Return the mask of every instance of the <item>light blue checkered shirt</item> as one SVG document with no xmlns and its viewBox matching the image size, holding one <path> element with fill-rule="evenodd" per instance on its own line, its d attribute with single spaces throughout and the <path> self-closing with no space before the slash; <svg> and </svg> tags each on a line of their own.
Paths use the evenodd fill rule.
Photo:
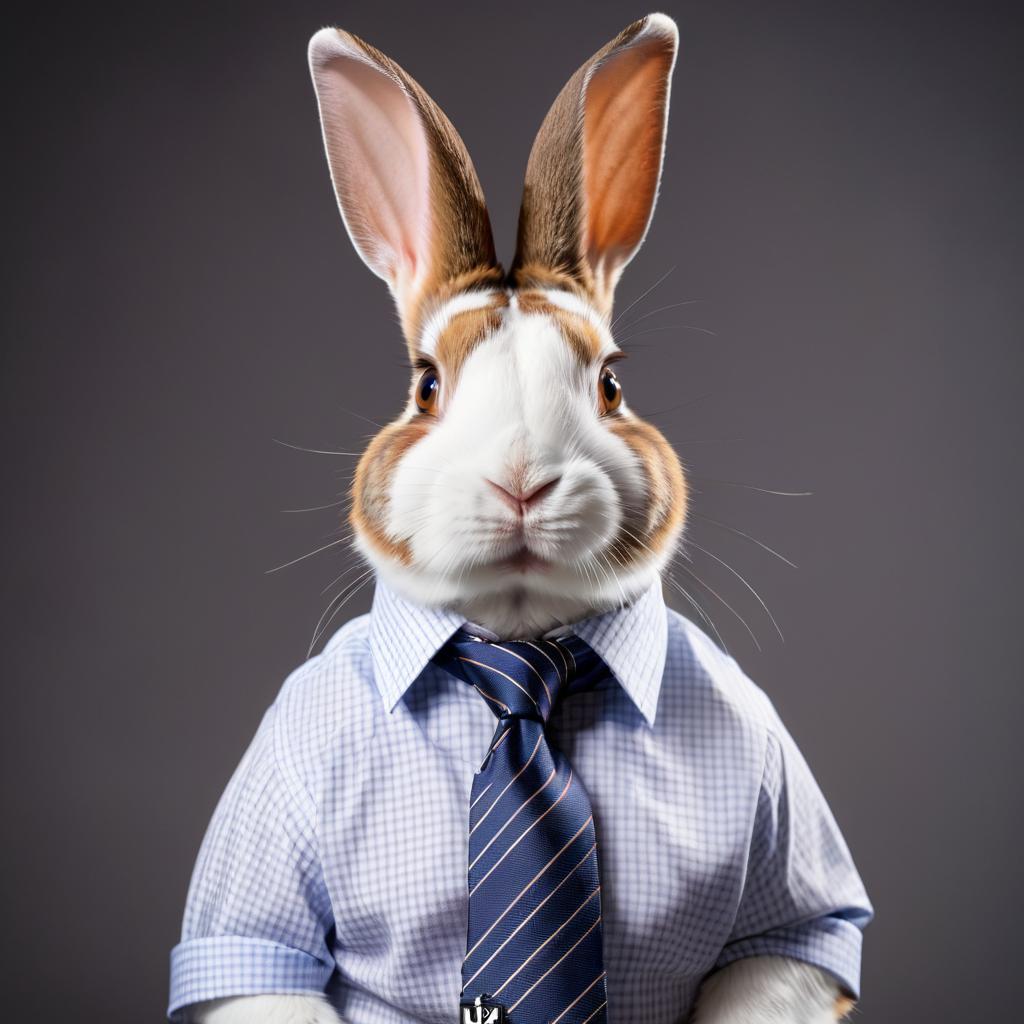
<svg viewBox="0 0 1024 1024">
<path fill-rule="evenodd" d="M 285 683 L 216 807 L 193 873 L 180 944 L 172 951 L 170 1012 L 196 1001 L 242 994 L 326 991 L 349 1024 L 453 1023 L 457 1018 L 468 922 L 468 811 L 473 777 L 494 735 L 495 717 L 476 691 L 428 661 L 464 621 L 455 614 L 419 608 L 378 584 L 371 613 L 340 628 L 321 654 L 297 669 Z M 811 772 L 766 696 L 693 623 L 665 607 L 659 583 L 629 607 L 581 622 L 573 630 L 605 660 L 615 678 L 560 705 L 548 726 L 550 739 L 565 752 L 591 798 L 598 837 L 609 1020 L 675 1024 L 686 1018 L 705 975 L 740 957 L 773 953 L 811 962 L 833 973 L 854 996 L 858 993 L 861 937 L 873 912 L 845 843 Z"/>
</svg>

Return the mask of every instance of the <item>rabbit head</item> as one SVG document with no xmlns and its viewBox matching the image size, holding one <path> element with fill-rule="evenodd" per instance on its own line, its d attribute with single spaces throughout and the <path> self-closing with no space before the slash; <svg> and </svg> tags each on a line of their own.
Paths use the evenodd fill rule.
<svg viewBox="0 0 1024 1024">
<path fill-rule="evenodd" d="M 631 412 L 615 370 L 620 353 L 610 328 L 614 287 L 647 232 L 660 180 L 677 30 L 670 17 L 653 14 L 629 26 L 582 66 L 559 94 L 540 128 L 528 162 L 515 256 L 507 273 L 496 260 L 486 204 L 466 147 L 444 114 L 409 75 L 381 52 L 347 32 L 326 28 L 312 37 L 309 54 L 330 171 L 344 223 L 360 256 L 392 291 L 414 369 L 404 410 L 367 446 L 354 475 L 351 518 L 358 547 L 387 585 L 420 604 L 451 607 L 502 636 L 529 636 L 628 601 L 650 585 L 670 556 L 685 522 L 687 490 L 680 462 L 658 430 Z"/>
</svg>

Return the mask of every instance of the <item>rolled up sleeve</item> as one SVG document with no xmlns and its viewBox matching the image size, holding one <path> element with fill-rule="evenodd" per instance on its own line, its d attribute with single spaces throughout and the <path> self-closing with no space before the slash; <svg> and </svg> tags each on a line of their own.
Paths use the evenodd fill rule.
<svg viewBox="0 0 1024 1024">
<path fill-rule="evenodd" d="M 715 965 L 716 969 L 744 957 L 763 955 L 784 956 L 809 963 L 831 973 L 849 996 L 859 997 L 862 932 L 874 913 L 845 841 L 817 783 L 794 741 L 777 718 L 768 734 L 763 778 L 755 814 L 743 890 L 731 935 Z"/>
<path fill-rule="evenodd" d="M 221 798 L 208 827 L 194 868 L 186 905 L 181 942 L 172 950 L 169 1016 L 177 1020 L 178 1011 L 192 1003 L 230 996 L 282 992 L 322 992 L 333 971 L 334 961 L 326 940 L 331 927 L 330 905 L 322 878 L 315 836 L 315 807 L 311 797 L 281 757 L 276 731 L 276 708 L 271 706 Z"/>
</svg>

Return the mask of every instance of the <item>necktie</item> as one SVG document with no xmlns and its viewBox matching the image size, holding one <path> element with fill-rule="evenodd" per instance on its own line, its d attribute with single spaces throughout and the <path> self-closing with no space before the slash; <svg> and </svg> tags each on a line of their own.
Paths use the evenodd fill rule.
<svg viewBox="0 0 1024 1024">
<path fill-rule="evenodd" d="M 462 969 L 462 1007 L 483 996 L 463 1019 L 477 1021 L 506 1020 L 514 1024 L 603 1024 L 608 1019 L 602 945 L 601 902 L 596 836 L 590 797 L 565 756 L 549 742 L 544 729 L 555 705 L 569 694 L 592 687 L 608 673 L 603 661 L 581 640 L 487 642 L 460 629 L 434 660 L 454 675 L 475 687 L 499 720 L 489 751 L 473 780 L 469 814 L 469 922 L 467 950 Z M 488 1005 L 504 1007 L 504 1011 L 485 1012 Z"/>
</svg>

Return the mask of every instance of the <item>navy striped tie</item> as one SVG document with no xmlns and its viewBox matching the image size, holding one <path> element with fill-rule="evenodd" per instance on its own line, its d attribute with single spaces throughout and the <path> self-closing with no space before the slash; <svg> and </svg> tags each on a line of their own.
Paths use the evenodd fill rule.
<svg viewBox="0 0 1024 1024">
<path fill-rule="evenodd" d="M 604 1024 L 608 1018 L 602 944 L 601 901 L 595 828 L 590 798 L 566 757 L 548 742 L 544 728 L 555 705 L 569 694 L 590 688 L 608 675 L 605 664 L 584 642 L 572 636 L 553 641 L 488 642 L 460 630 L 435 657 L 437 664 L 476 688 L 499 720 L 488 754 L 473 780 L 469 817 L 469 922 L 467 952 L 462 969 L 462 1005 L 478 996 L 503 1006 L 511 1024 Z M 489 1019 L 481 1013 L 469 1019 Z"/>
</svg>

